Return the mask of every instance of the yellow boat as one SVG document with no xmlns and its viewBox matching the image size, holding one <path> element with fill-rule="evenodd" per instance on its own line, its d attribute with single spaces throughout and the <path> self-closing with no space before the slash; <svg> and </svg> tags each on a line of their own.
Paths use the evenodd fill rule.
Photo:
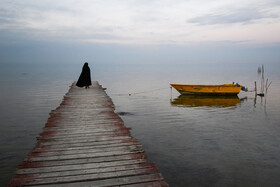
<svg viewBox="0 0 280 187">
<path fill-rule="evenodd" d="M 186 95 L 237 95 L 240 91 L 242 87 L 243 86 L 232 84 L 214 85 L 193 85 L 175 84 L 169 84 L 173 87 L 181 94 Z"/>
</svg>

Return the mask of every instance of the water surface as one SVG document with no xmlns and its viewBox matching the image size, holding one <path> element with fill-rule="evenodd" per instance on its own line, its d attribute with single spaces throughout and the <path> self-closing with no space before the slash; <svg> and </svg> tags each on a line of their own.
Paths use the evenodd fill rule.
<svg viewBox="0 0 280 187">
<path fill-rule="evenodd" d="M 150 162 L 155 162 L 166 180 L 172 186 L 280 186 L 278 178 L 280 174 L 280 148 L 278 144 L 280 140 L 280 96 L 280 69 L 278 64 L 265 64 L 265 77 L 272 81 L 266 98 L 255 97 L 253 92 L 241 93 L 235 98 L 215 98 L 183 97 L 179 95 L 177 91 L 170 89 L 170 83 L 202 84 L 219 84 L 230 83 L 234 81 L 246 86 L 251 90 L 254 88 L 254 81 L 260 82 L 260 77 L 257 73 L 258 64 L 225 64 L 151 65 L 109 65 L 89 64 L 92 70 L 92 78 L 107 88 L 108 95 L 112 98 L 118 112 L 124 121 L 126 126 L 132 128 L 132 135 L 141 142 Z M 0 147 L 1 155 L 0 184 L 7 184 L 14 172 L 16 167 L 34 146 L 36 142 L 36 137 L 41 131 L 48 117 L 48 113 L 59 105 L 64 95 L 68 90 L 71 83 L 77 79 L 83 64 L 57 65 L 52 64 L 38 65 L 1 65 L 0 85 L 1 89 L 1 105 L 0 112 L 1 126 Z"/>
</svg>

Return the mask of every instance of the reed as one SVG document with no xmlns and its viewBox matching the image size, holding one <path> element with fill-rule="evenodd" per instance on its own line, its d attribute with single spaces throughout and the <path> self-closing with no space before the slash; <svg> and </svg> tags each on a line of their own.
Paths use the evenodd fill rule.
<svg viewBox="0 0 280 187">
<path fill-rule="evenodd" d="M 255 91 L 256 95 L 261 96 L 259 97 L 263 97 L 267 95 L 270 84 L 271 86 L 272 81 L 271 80 L 269 84 L 268 81 L 268 77 L 266 80 L 266 84 L 265 81 L 264 70 L 264 66 L 263 64 L 261 69 L 259 66 L 258 71 L 259 75 L 261 72 L 261 80 L 260 93 L 257 93 L 257 89 L 256 82 L 255 80 Z"/>
</svg>

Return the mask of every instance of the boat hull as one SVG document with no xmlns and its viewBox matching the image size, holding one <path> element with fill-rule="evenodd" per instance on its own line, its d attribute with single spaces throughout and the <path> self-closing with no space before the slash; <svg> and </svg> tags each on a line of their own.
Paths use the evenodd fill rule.
<svg viewBox="0 0 280 187">
<path fill-rule="evenodd" d="M 185 95 L 232 95 L 232 96 L 236 95 L 240 92 L 241 88 L 241 86 L 238 86 L 233 84 L 215 85 L 191 85 L 175 84 L 171 84 L 171 86 L 175 88 L 180 94 Z"/>
</svg>

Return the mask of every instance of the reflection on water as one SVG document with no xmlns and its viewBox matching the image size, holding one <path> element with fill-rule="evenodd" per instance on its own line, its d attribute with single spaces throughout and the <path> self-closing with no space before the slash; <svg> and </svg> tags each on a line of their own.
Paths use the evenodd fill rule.
<svg viewBox="0 0 280 187">
<path fill-rule="evenodd" d="M 180 96 L 172 100 L 171 103 L 172 106 L 185 107 L 229 107 L 236 106 L 238 103 L 239 105 L 241 101 L 238 96 L 213 96 L 193 95 L 180 95 Z"/>
</svg>

